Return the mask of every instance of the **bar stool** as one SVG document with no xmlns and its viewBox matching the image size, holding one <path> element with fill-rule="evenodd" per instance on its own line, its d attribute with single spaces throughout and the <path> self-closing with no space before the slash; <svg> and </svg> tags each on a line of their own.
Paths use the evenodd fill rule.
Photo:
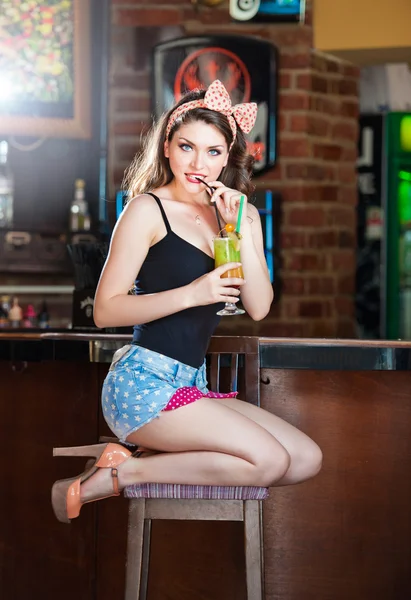
<svg viewBox="0 0 411 600">
<path fill-rule="evenodd" d="M 244 528 L 247 596 L 248 600 L 264 600 L 264 571 L 262 515 L 262 500 L 268 496 L 268 489 L 263 487 L 204 486 L 161 484 L 142 484 L 129 486 L 124 491 L 124 496 L 130 500 L 129 507 L 127 549 L 126 585 L 125 600 L 146 600 L 148 588 L 151 522 L 156 519 L 189 520 L 210 520 L 243 521 Z M 214 391 L 236 391 L 240 388 L 244 399 L 259 406 L 260 361 L 259 356 L 259 345 L 257 337 L 223 337 L 213 336 L 208 352 L 210 389 Z M 228 382 L 230 390 L 220 388 L 220 384 Z M 224 368 L 224 355 L 228 355 L 228 368 Z M 240 377 L 244 380 L 241 386 Z"/>
</svg>

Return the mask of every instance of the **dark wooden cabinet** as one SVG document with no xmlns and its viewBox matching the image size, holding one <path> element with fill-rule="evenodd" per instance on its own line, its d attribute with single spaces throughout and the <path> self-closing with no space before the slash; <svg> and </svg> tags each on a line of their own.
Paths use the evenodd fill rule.
<svg viewBox="0 0 411 600">
<path fill-rule="evenodd" d="M 75 362 L 13 363 L 0 361 L 1 396 L 0 407 L 0 445 L 2 474 L 0 488 L 0 597 L 9 600 L 33 598 L 68 600 L 92 600 L 95 586 L 96 508 L 90 505 L 81 517 L 70 525 L 64 525 L 55 520 L 50 501 L 50 490 L 55 479 L 80 473 L 84 466 L 84 459 L 52 458 L 52 446 L 84 444 L 96 440 L 98 433 L 98 417 L 96 409 L 96 400 L 98 396 L 98 366 Z"/>
<path fill-rule="evenodd" d="M 318 442 L 324 451 L 324 470 L 313 480 L 297 486 L 273 489 L 264 506 L 266 600 L 407 600 L 411 595 L 409 572 L 411 525 L 409 510 L 411 499 L 410 467 L 411 459 L 411 372 L 353 372 L 264 369 L 261 397 L 263 407 L 301 428 Z M 0 487 L 0 599 L 11 600 L 38 598 L 45 600 L 119 600 L 123 599 L 128 502 L 122 497 L 84 506 L 80 517 L 67 526 L 58 522 L 51 511 L 50 490 L 54 480 L 79 474 L 85 465 L 84 459 L 52 458 L 52 447 L 92 443 L 109 432 L 100 414 L 100 390 L 108 366 L 68 361 L 17 363 L 0 361 L 1 392 L 0 405 L 1 482 Z M 241 525 L 227 523 L 159 522 L 154 524 L 148 600 L 245 600 L 243 545 Z"/>
</svg>

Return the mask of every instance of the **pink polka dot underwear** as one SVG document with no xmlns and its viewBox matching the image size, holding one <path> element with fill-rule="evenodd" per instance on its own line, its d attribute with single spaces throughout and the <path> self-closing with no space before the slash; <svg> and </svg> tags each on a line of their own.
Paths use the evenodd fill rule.
<svg viewBox="0 0 411 600">
<path fill-rule="evenodd" d="M 180 387 L 173 395 L 166 406 L 163 409 L 163 411 L 168 411 L 176 409 L 194 402 L 199 399 L 204 397 L 217 399 L 226 398 L 235 398 L 239 392 L 220 393 L 209 391 L 206 393 L 201 392 L 197 387 L 194 386 L 190 387 Z"/>
</svg>

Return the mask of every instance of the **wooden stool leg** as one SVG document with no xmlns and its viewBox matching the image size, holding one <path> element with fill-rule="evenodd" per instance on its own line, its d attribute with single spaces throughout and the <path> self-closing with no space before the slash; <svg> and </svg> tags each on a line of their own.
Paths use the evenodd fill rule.
<svg viewBox="0 0 411 600">
<path fill-rule="evenodd" d="M 147 518 L 144 522 L 143 553 L 142 560 L 141 583 L 140 600 L 146 600 L 147 598 L 148 587 L 149 567 L 150 555 L 151 533 L 151 526 L 152 520 Z"/>
<path fill-rule="evenodd" d="M 247 588 L 247 600 L 263 600 L 263 579 L 264 575 L 263 570 L 263 546 L 261 520 L 261 503 L 257 500 L 249 500 L 244 502 L 244 523 L 245 545 L 246 572 Z"/>
<path fill-rule="evenodd" d="M 130 500 L 129 505 L 128 528 L 127 551 L 126 579 L 125 600 L 140 600 L 140 585 L 142 574 L 143 550 L 145 511 L 145 504 L 146 500 L 142 498 Z"/>
</svg>

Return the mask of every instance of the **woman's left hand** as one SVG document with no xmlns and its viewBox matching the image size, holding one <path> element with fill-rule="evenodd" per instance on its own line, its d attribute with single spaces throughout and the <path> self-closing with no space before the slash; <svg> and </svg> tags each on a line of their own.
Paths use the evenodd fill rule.
<svg viewBox="0 0 411 600">
<path fill-rule="evenodd" d="M 232 223 L 236 226 L 241 196 L 244 196 L 243 209 L 242 214 L 241 225 L 244 223 L 247 215 L 247 196 L 237 190 L 229 188 L 219 181 L 209 181 L 208 184 L 213 187 L 216 188 L 210 199 L 212 203 L 216 202 L 219 211 L 225 223 Z"/>
</svg>

